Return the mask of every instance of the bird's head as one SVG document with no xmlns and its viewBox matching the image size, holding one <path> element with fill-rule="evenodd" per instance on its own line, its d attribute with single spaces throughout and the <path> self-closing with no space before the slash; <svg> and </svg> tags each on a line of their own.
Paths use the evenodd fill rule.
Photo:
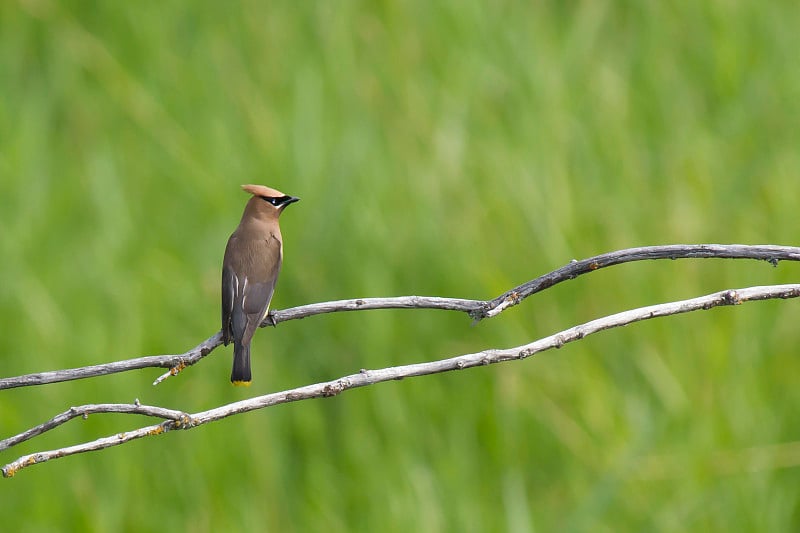
<svg viewBox="0 0 800 533">
<path fill-rule="evenodd" d="M 262 215 L 271 216 L 277 218 L 286 206 L 300 200 L 299 198 L 287 195 L 275 189 L 261 185 L 247 184 L 249 185 L 242 185 L 243 190 L 253 195 L 248 204 L 248 209 L 252 209 L 253 212 Z"/>
</svg>

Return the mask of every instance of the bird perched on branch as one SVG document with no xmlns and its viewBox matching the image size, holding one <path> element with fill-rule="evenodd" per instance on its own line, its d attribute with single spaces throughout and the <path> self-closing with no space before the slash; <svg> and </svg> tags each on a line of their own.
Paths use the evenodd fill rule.
<svg viewBox="0 0 800 533">
<path fill-rule="evenodd" d="M 247 203 L 239 225 L 228 240 L 223 261 L 222 276 L 222 329 L 223 341 L 226 346 L 231 342 L 235 345 L 231 381 L 235 385 L 250 385 L 251 379 L 250 343 L 254 333 L 267 314 L 282 263 L 283 248 L 279 217 L 285 207 L 300 199 L 261 185 L 243 185 L 242 189 L 253 195 Z"/>
</svg>

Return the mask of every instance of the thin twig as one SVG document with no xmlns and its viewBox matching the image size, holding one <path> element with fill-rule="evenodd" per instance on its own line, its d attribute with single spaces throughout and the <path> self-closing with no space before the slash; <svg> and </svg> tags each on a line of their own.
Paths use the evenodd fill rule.
<svg viewBox="0 0 800 533">
<path fill-rule="evenodd" d="M 334 396 L 346 390 L 392 380 L 439 373 L 525 358 L 552 348 L 559 348 L 565 344 L 604 330 L 654 318 L 713 308 L 718 306 L 737 305 L 747 301 L 796 298 L 800 296 L 800 283 L 786 285 L 762 286 L 723 291 L 691 299 L 643 307 L 607 316 L 573 327 L 539 340 L 515 348 L 487 350 L 436 361 L 413 364 L 374 370 L 365 370 L 339 379 L 261 396 L 229 404 L 205 411 L 189 415 L 176 411 L 165 412 L 179 415 L 158 424 L 68 447 L 26 455 L 2 467 L 3 477 L 11 477 L 22 468 L 60 457 L 116 446 L 132 440 L 176 429 L 188 429 L 231 416 L 279 404 L 314 398 Z M 2 442 L 10 441 L 21 437 L 17 436 Z"/>
<path fill-rule="evenodd" d="M 673 245 L 641 247 L 606 253 L 579 261 L 574 260 L 563 267 L 527 282 L 491 300 L 477 300 L 416 296 L 353 299 L 311 304 L 282 310 L 273 310 L 260 326 L 276 325 L 282 322 L 326 313 L 373 309 L 439 309 L 465 312 L 477 321 L 495 316 L 506 309 L 515 305 L 531 295 L 557 284 L 606 267 L 634 261 L 665 259 L 706 258 L 750 259 L 767 261 L 775 267 L 781 260 L 800 261 L 800 247 L 769 245 L 720 245 L 716 244 L 684 245 Z M 151 367 L 166 368 L 171 370 L 155 379 L 154 385 L 198 362 L 221 344 L 221 333 L 217 332 L 197 346 L 182 354 L 148 356 L 93 366 L 31 374 L 16 377 L 0 378 L 0 390 L 80 379 Z"/>
</svg>

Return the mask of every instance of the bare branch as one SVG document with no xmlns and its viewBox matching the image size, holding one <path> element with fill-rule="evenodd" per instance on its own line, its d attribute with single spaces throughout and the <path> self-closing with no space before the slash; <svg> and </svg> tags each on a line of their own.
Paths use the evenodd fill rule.
<svg viewBox="0 0 800 533">
<path fill-rule="evenodd" d="M 767 261 L 775 267 L 780 260 L 800 261 L 800 247 L 765 245 L 722 245 L 716 244 L 684 245 L 674 245 L 639 247 L 607 253 L 578 261 L 574 260 L 560 268 L 521 285 L 491 300 L 477 300 L 416 296 L 354 299 L 317 303 L 281 310 L 273 310 L 260 326 L 276 325 L 281 322 L 327 313 L 371 309 L 435 309 L 459 311 L 469 314 L 476 321 L 495 316 L 506 309 L 516 305 L 529 296 L 557 284 L 606 267 L 634 261 L 665 259 L 706 258 L 751 259 Z M 0 378 L 0 390 L 5 389 L 74 380 L 151 367 L 171 369 L 155 380 L 154 385 L 194 364 L 210 353 L 222 343 L 219 332 L 183 354 L 157 355 L 86 367 L 24 375 L 16 377 Z"/>
<path fill-rule="evenodd" d="M 615 265 L 643 260 L 705 258 L 744 259 L 764 260 L 776 268 L 780 260 L 800 261 L 800 248 L 796 247 L 769 245 L 728 245 L 710 244 L 690 245 L 679 244 L 675 245 L 653 246 L 633 248 L 607 253 L 579 261 L 574 261 L 560 268 L 517 287 L 490 301 L 484 314 L 476 318 L 492 317 L 508 307 L 515 305 L 527 297 L 564 281 L 573 279 L 577 276 Z M 502 309 L 497 310 L 505 301 L 510 303 Z"/>
<path fill-rule="evenodd" d="M 276 325 L 281 322 L 326 313 L 367 309 L 417 308 L 454 310 L 465 312 L 477 320 L 492 317 L 532 295 L 557 284 L 603 268 L 625 263 L 645 260 L 701 258 L 748 259 L 765 261 L 776 267 L 781 260 L 800 261 L 800 247 L 769 245 L 727 245 L 711 244 L 689 245 L 679 244 L 631 248 L 603 254 L 578 261 L 574 260 L 562 267 L 525 283 L 506 292 L 491 300 L 471 300 L 414 296 L 394 298 L 370 298 L 318 303 L 281 310 L 273 310 L 260 326 Z"/>
<path fill-rule="evenodd" d="M 406 365 L 375 370 L 365 370 L 339 379 L 261 396 L 229 404 L 191 415 L 176 411 L 133 405 L 128 406 L 113 404 L 107 406 L 110 410 L 104 411 L 102 405 L 76 407 L 31 430 L 1 442 L 0 449 L 7 448 L 25 440 L 32 431 L 50 424 L 49 429 L 78 415 L 72 413 L 125 412 L 168 418 L 162 423 L 72 446 L 23 456 L 2 468 L 3 477 L 10 477 L 23 468 L 55 458 L 112 447 L 135 439 L 177 429 L 188 429 L 238 414 L 279 404 L 314 398 L 334 396 L 346 390 L 392 380 L 433 374 L 525 358 L 552 348 L 559 348 L 565 344 L 604 330 L 654 318 L 713 308 L 718 306 L 737 305 L 747 301 L 796 298 L 800 295 L 800 283 L 786 285 L 762 286 L 723 291 L 691 299 L 649 306 L 614 314 L 573 327 L 539 340 L 515 348 L 487 350 L 436 361 Z"/>
<path fill-rule="evenodd" d="M 218 332 L 184 354 L 150 356 L 142 357 L 92 366 L 30 374 L 16 377 L 0 378 L 0 390 L 21 387 L 46 384 L 80 379 L 151 367 L 170 368 L 172 373 L 176 374 L 186 366 L 199 360 L 221 344 L 221 332 Z"/>
<path fill-rule="evenodd" d="M 489 305 L 489 301 L 437 297 L 415 296 L 406 296 L 402 297 L 350 299 L 310 304 L 282 310 L 272 310 L 259 327 L 274 326 L 282 322 L 309 317 L 315 315 L 347 311 L 385 309 L 434 309 L 459 311 L 474 315 L 478 315 L 485 306 Z"/>
<path fill-rule="evenodd" d="M 185 419 L 188 415 L 185 413 L 155 406 L 147 406 L 139 404 L 138 400 L 133 404 L 90 404 L 77 407 L 72 407 L 68 410 L 39 425 L 13 437 L 0 441 L 0 452 L 51 430 L 77 417 L 88 418 L 88 414 L 108 413 L 136 414 L 177 421 Z"/>
</svg>

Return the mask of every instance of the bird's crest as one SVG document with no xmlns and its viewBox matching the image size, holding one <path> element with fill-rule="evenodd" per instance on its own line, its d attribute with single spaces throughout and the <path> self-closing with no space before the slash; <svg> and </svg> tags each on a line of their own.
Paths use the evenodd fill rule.
<svg viewBox="0 0 800 533">
<path fill-rule="evenodd" d="M 256 196 L 278 198 L 285 196 L 283 192 L 261 185 L 248 184 L 241 186 L 243 190 Z"/>
</svg>

